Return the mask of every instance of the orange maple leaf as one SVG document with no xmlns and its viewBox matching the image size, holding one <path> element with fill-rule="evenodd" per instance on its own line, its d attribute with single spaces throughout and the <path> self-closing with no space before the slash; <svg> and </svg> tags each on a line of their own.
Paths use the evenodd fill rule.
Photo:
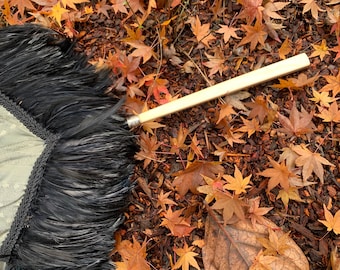
<svg viewBox="0 0 340 270">
<path fill-rule="evenodd" d="M 185 169 L 174 174 L 175 178 L 173 182 L 173 186 L 177 187 L 178 193 L 183 197 L 189 190 L 194 193 L 197 193 L 197 188 L 204 183 L 203 175 L 212 178 L 219 174 L 223 174 L 224 170 L 223 166 L 221 166 L 219 162 L 200 161 L 196 160 L 192 163 L 189 163 Z"/>
<path fill-rule="evenodd" d="M 248 43 L 250 43 L 250 51 L 253 51 L 259 42 L 262 46 L 266 46 L 265 45 L 264 43 L 268 35 L 268 34 L 265 30 L 265 28 L 261 21 L 257 20 L 254 26 L 246 25 L 242 25 L 242 27 L 246 32 L 246 36 L 242 39 L 238 45 L 239 46 L 244 45 Z"/>
<path fill-rule="evenodd" d="M 172 235 L 178 237 L 182 237 L 189 236 L 191 232 L 195 229 L 195 227 L 191 227 L 190 222 L 191 222 L 191 218 L 186 218 L 182 216 L 181 216 L 184 209 L 180 209 L 173 212 L 170 206 L 169 209 L 163 214 L 164 218 L 162 218 L 162 221 L 160 225 L 166 227 L 170 230 Z"/>
<path fill-rule="evenodd" d="M 268 158 L 269 160 L 273 167 L 274 168 L 269 168 L 257 174 L 259 175 L 270 178 L 268 184 L 268 189 L 267 187 L 268 192 L 278 185 L 280 184 L 280 185 L 283 189 L 288 190 L 290 186 L 289 179 L 297 176 L 289 170 L 285 164 L 285 162 L 278 163 L 274 160 L 269 157 Z"/>
<path fill-rule="evenodd" d="M 181 148 L 182 149 L 184 150 L 187 149 L 187 145 L 185 143 L 186 138 L 189 133 L 188 129 L 184 128 L 183 124 L 181 124 L 178 130 L 177 135 L 176 137 L 170 138 L 171 147 L 170 152 L 173 153 L 179 154 Z"/>
<path fill-rule="evenodd" d="M 339 70 L 337 76 L 329 75 L 321 76 L 326 79 L 327 83 L 325 86 L 320 89 L 321 92 L 328 91 L 332 91 L 334 98 L 339 92 L 340 94 L 340 72 Z"/>
<path fill-rule="evenodd" d="M 292 148 L 296 153 L 300 155 L 295 161 L 295 164 L 300 167 L 302 167 L 302 175 L 305 182 L 310 176 L 311 176 L 313 171 L 316 175 L 317 175 L 323 185 L 324 181 L 324 170 L 322 165 L 326 165 L 334 167 L 334 165 L 324 158 L 318 153 L 312 152 L 304 145 L 300 145 L 292 146 Z"/>
<path fill-rule="evenodd" d="M 21 17 L 25 17 L 25 10 L 36 10 L 36 9 L 32 3 L 32 1 L 30 0 L 10 0 L 9 2 L 10 6 L 16 6 Z"/>
<path fill-rule="evenodd" d="M 238 3 L 242 5 L 242 9 L 238 16 L 238 18 L 245 18 L 247 22 L 248 25 L 250 25 L 255 19 L 259 21 L 262 21 L 262 13 L 264 9 L 264 8 L 262 5 L 263 0 L 237 0 L 237 4 Z"/>
<path fill-rule="evenodd" d="M 318 106 L 320 113 L 315 115 L 323 119 L 323 122 L 330 122 L 339 123 L 340 121 L 340 111 L 338 107 L 338 105 L 336 101 L 335 101 L 327 108 L 329 109 Z"/>
<path fill-rule="evenodd" d="M 140 136 L 140 140 L 139 140 L 141 148 L 141 149 L 137 154 L 136 152 L 135 158 L 138 160 L 144 160 L 144 164 L 143 167 L 144 169 L 153 161 L 157 160 L 157 155 L 155 151 L 159 148 L 160 144 L 157 140 L 157 137 L 153 135 L 149 137 L 150 136 L 146 133 L 142 132 Z"/>
<path fill-rule="evenodd" d="M 153 57 L 157 60 L 157 56 L 154 51 L 152 47 L 147 45 L 142 42 L 138 41 L 131 41 L 133 42 L 128 42 L 126 43 L 135 48 L 135 49 L 131 54 L 131 56 L 144 58 L 143 59 L 143 64 L 150 60 L 152 56 Z"/>
<path fill-rule="evenodd" d="M 203 65 L 209 68 L 210 69 L 208 77 L 209 76 L 211 79 L 215 73 L 219 72 L 220 75 L 222 75 L 223 71 L 227 69 L 229 67 L 225 65 L 224 66 L 225 58 L 223 52 L 222 53 L 221 49 L 216 49 L 214 53 L 214 55 L 209 55 L 209 54 L 205 52 L 205 54 L 207 57 L 209 61 L 207 62 L 203 62 Z"/>
<path fill-rule="evenodd" d="M 172 99 L 172 97 L 167 88 L 168 80 L 164 79 L 156 78 L 155 79 L 147 80 L 145 83 L 146 86 L 148 86 L 148 95 L 146 96 L 150 97 L 151 93 L 154 96 L 155 100 L 158 104 L 164 104 L 170 102 Z"/>
<path fill-rule="evenodd" d="M 178 248 L 174 247 L 174 251 L 179 257 L 179 258 L 173 266 L 172 269 L 177 269 L 181 268 L 184 270 L 189 270 L 190 268 L 190 266 L 195 268 L 199 270 L 200 268 L 195 258 L 195 257 L 199 255 L 198 253 L 194 252 L 193 253 L 194 247 L 192 246 L 188 246 L 186 242 L 184 242 L 184 247 L 182 248 Z"/>
<path fill-rule="evenodd" d="M 292 50 L 292 43 L 287 37 L 284 42 L 282 44 L 279 50 L 278 50 L 280 58 L 281 59 L 286 59 L 286 55 L 290 53 Z"/>
<path fill-rule="evenodd" d="M 110 1 L 112 4 L 113 9 L 116 15 L 119 12 L 123 13 L 128 14 L 127 7 L 129 6 L 128 1 L 124 0 L 110 0 Z M 140 29 L 139 27 L 138 29 Z"/>
<path fill-rule="evenodd" d="M 312 53 L 310 57 L 315 57 L 319 56 L 321 60 L 322 62 L 323 60 L 323 59 L 326 55 L 330 55 L 329 51 L 328 50 L 329 48 L 327 46 L 326 41 L 324 38 L 321 43 L 321 45 L 312 45 L 315 51 Z"/>
<path fill-rule="evenodd" d="M 203 177 L 207 185 L 203 185 L 198 187 L 197 190 L 201 193 L 206 194 L 205 200 L 208 204 L 212 202 L 216 197 L 219 192 L 223 191 L 223 186 L 225 183 L 225 181 L 221 180 L 221 175 L 214 179 L 211 178 L 203 175 Z"/>
<path fill-rule="evenodd" d="M 337 211 L 334 216 L 332 214 L 327 208 L 325 205 L 323 205 L 325 217 L 326 220 L 317 220 L 327 227 L 327 231 L 332 231 L 332 229 L 335 234 L 340 234 L 340 210 Z"/>
<path fill-rule="evenodd" d="M 160 207 L 159 206 L 165 211 L 166 211 L 166 205 L 176 205 L 178 204 L 171 199 L 169 199 L 169 195 L 171 194 L 171 191 L 164 193 L 162 189 L 160 193 L 158 196 L 157 200 L 156 207 Z"/>
<path fill-rule="evenodd" d="M 198 16 L 196 16 L 196 19 L 193 19 L 192 17 L 191 24 L 192 31 L 195 36 L 197 40 L 197 42 L 204 44 L 206 47 L 210 47 L 209 42 L 210 42 L 216 39 L 211 33 L 210 28 L 210 24 L 208 23 L 202 25 L 200 21 Z"/>
<path fill-rule="evenodd" d="M 201 146 L 199 145 L 200 143 L 197 138 L 196 133 L 195 133 L 191 140 L 192 140 L 191 144 L 189 146 L 190 148 L 197 157 L 198 159 L 200 158 L 204 158 L 204 156 L 201 150 L 202 150 Z"/>
<path fill-rule="evenodd" d="M 273 122 L 276 117 L 276 111 L 270 106 L 268 105 L 271 103 L 270 98 L 268 95 L 265 99 L 263 96 L 256 96 L 254 101 L 252 102 L 246 102 L 245 105 L 250 108 L 251 108 L 251 110 L 248 116 L 250 119 L 257 118 L 258 118 L 260 124 L 263 124 L 265 120 L 267 116 L 267 121 L 270 125 Z"/>
<path fill-rule="evenodd" d="M 232 37 L 236 39 L 240 39 L 240 38 L 235 31 L 240 30 L 240 28 L 236 28 L 229 26 L 220 24 L 219 26 L 222 27 L 216 31 L 216 33 L 223 34 L 223 39 L 225 44 L 226 43 L 229 41 L 230 37 Z"/>
<path fill-rule="evenodd" d="M 258 120 L 255 118 L 248 120 L 244 118 L 241 115 L 241 118 L 243 122 L 244 125 L 237 129 L 237 131 L 242 132 L 247 132 L 248 134 L 248 138 L 256 132 L 258 132 L 262 131 Z"/>
<path fill-rule="evenodd" d="M 232 105 L 228 104 L 229 103 L 224 103 L 219 106 L 219 115 L 218 119 L 216 123 L 217 124 L 225 118 L 231 119 L 231 115 L 236 115 L 236 113 L 233 109 Z"/>
<path fill-rule="evenodd" d="M 129 269 L 130 270 L 150 270 L 150 268 L 149 264 L 146 260 L 147 253 L 146 252 L 146 241 L 145 239 L 141 246 L 138 241 L 133 237 L 133 243 L 132 243 L 128 240 L 124 240 L 120 242 L 117 242 L 116 246 L 116 250 L 121 256 L 123 260 L 123 262 L 115 262 L 116 266 L 117 266 L 117 270 Z"/>
<path fill-rule="evenodd" d="M 303 10 L 303 14 L 309 11 L 311 11 L 312 17 L 316 20 L 318 20 L 318 11 L 323 12 L 326 10 L 321 9 L 318 5 L 315 0 L 300 0 L 300 2 L 298 3 L 304 4 Z"/>
</svg>

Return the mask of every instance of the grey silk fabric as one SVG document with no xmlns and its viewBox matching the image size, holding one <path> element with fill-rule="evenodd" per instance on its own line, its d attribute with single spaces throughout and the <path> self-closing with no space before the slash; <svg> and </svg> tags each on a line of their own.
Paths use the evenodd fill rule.
<svg viewBox="0 0 340 270">
<path fill-rule="evenodd" d="M 0 147 L 1 151 L 0 158 L 0 240 L 0 246 L 5 240 L 23 197 L 31 172 L 36 161 L 43 151 L 45 146 L 43 140 L 32 133 L 18 120 L 9 112 L 4 107 L 0 106 Z"/>
</svg>

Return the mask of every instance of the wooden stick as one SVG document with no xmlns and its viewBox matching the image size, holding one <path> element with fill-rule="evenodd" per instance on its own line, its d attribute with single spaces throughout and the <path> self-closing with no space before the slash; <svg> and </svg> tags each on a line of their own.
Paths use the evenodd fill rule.
<svg viewBox="0 0 340 270">
<path fill-rule="evenodd" d="M 309 66 L 310 62 L 308 56 L 304 53 L 303 53 L 287 59 L 271 64 L 267 66 L 250 72 L 212 86 L 165 104 L 159 106 L 155 108 L 131 117 L 127 121 L 130 128 L 146 122 L 189 108 L 194 106 L 235 92 L 276 78 L 300 70 Z"/>
</svg>

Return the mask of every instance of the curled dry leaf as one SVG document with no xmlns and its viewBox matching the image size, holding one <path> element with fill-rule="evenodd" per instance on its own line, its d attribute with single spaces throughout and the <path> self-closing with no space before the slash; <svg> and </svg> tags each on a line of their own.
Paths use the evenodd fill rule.
<svg viewBox="0 0 340 270">
<path fill-rule="evenodd" d="M 254 228 L 249 220 L 241 221 L 231 225 L 221 226 L 221 217 L 214 217 L 216 218 L 208 217 L 205 227 L 205 239 L 206 245 L 202 248 L 204 268 L 206 270 L 247 270 L 252 266 L 255 259 L 262 249 L 262 245 L 258 241 L 259 238 L 269 238 L 268 227 L 258 224 Z M 292 239 L 280 230 L 276 230 L 274 238 L 284 239 L 285 243 L 283 243 L 287 248 L 279 250 L 283 254 L 277 254 L 276 259 L 266 261 L 270 268 L 268 269 L 303 270 L 309 270 L 309 265 L 307 259 L 301 250 Z M 275 229 L 275 224 L 268 220 L 268 224 Z"/>
</svg>

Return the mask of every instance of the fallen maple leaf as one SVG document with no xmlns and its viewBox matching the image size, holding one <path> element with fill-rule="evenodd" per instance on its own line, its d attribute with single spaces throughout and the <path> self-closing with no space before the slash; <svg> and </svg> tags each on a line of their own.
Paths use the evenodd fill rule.
<svg viewBox="0 0 340 270">
<path fill-rule="evenodd" d="M 250 51 L 253 51 L 259 42 L 262 46 L 266 46 L 265 45 L 264 43 L 268 35 L 268 34 L 265 30 L 265 28 L 261 21 L 257 20 L 254 26 L 248 25 L 242 25 L 242 27 L 246 32 L 246 36 L 242 39 L 238 45 L 239 46 L 246 45 L 244 44 L 250 43 Z"/>
<path fill-rule="evenodd" d="M 263 96 L 256 96 L 254 101 L 245 103 L 246 106 L 251 108 L 251 110 L 248 116 L 250 119 L 257 118 L 258 118 L 260 124 L 263 124 L 266 117 L 267 117 L 267 121 L 270 125 L 274 120 L 276 116 L 276 110 L 269 106 L 270 102 L 270 98 L 268 95 L 265 99 Z"/>
<path fill-rule="evenodd" d="M 327 50 L 329 49 L 326 44 L 326 40 L 324 38 L 321 43 L 321 45 L 312 45 L 315 51 L 312 53 L 310 57 L 315 57 L 319 56 L 321 60 L 322 62 L 323 60 L 323 59 L 326 55 L 330 55 L 329 51 Z"/>
<path fill-rule="evenodd" d="M 308 98 L 311 100 L 315 102 L 315 103 L 319 103 L 321 106 L 326 107 L 330 107 L 330 103 L 335 101 L 337 100 L 333 97 L 328 96 L 328 93 L 326 92 L 321 92 L 321 93 L 313 89 L 313 98 Z"/>
<path fill-rule="evenodd" d="M 263 250 L 261 250 L 254 259 L 253 263 L 250 267 L 249 270 L 272 270 L 272 269 L 271 265 L 275 263 L 275 262 L 279 259 L 275 256 L 264 255 L 264 254 Z"/>
<path fill-rule="evenodd" d="M 124 0 L 110 0 L 111 4 L 112 2 L 112 7 L 116 15 L 119 12 L 123 13 L 128 14 L 127 8 L 128 4 L 128 1 Z M 139 27 L 138 29 L 140 29 Z"/>
<path fill-rule="evenodd" d="M 196 133 L 195 133 L 191 140 L 192 141 L 190 145 L 189 146 L 190 148 L 197 157 L 198 159 L 200 158 L 204 158 L 203 154 L 201 150 L 202 150 L 201 146 L 199 145 L 200 143 L 197 138 Z"/>
<path fill-rule="evenodd" d="M 323 122 L 330 122 L 339 123 L 340 121 L 340 109 L 339 111 L 338 105 L 336 101 L 335 101 L 328 107 L 330 108 L 325 108 L 318 106 L 320 113 L 315 115 L 323 119 Z"/>
<path fill-rule="evenodd" d="M 288 206 L 289 200 L 294 200 L 298 202 L 302 202 L 305 200 L 302 200 L 298 192 L 298 187 L 289 187 L 289 189 L 287 190 L 283 189 L 279 191 L 277 198 L 277 199 L 281 199 L 284 205 L 286 210 L 288 210 Z"/>
<path fill-rule="evenodd" d="M 291 110 L 289 118 L 279 113 L 278 112 L 278 117 L 280 122 L 283 127 L 278 130 L 288 135 L 289 136 L 295 136 L 300 137 L 304 135 L 308 137 L 312 134 L 315 129 L 315 126 L 312 121 L 313 117 L 313 113 L 308 113 L 301 105 L 301 113 L 297 110 L 295 102 L 294 102 Z"/>
<path fill-rule="evenodd" d="M 327 227 L 327 231 L 332 231 L 332 229 L 335 234 L 340 234 L 340 210 L 337 211 L 334 216 L 332 214 L 327 208 L 324 203 L 323 208 L 324 208 L 325 220 L 317 220 Z"/>
<path fill-rule="evenodd" d="M 250 25 L 255 19 L 258 21 L 262 21 L 262 13 L 264 9 L 264 7 L 262 5 L 263 0 L 237 0 L 237 4 L 238 3 L 242 5 L 242 9 L 238 16 L 236 17 L 246 19 L 248 25 Z"/>
<path fill-rule="evenodd" d="M 181 124 L 177 132 L 177 136 L 175 137 L 170 138 L 171 147 L 170 152 L 172 153 L 176 153 L 178 156 L 179 154 L 181 149 L 185 150 L 188 146 L 185 143 L 185 141 L 189 133 L 188 129 L 184 128 L 183 124 Z"/>
<path fill-rule="evenodd" d="M 236 28 L 229 26 L 220 24 L 219 26 L 221 27 L 216 32 L 216 33 L 223 34 L 223 37 L 224 43 L 228 43 L 228 42 L 231 36 L 232 37 L 236 39 L 240 39 L 240 38 L 235 31 L 240 30 L 240 28 Z"/>
<path fill-rule="evenodd" d="M 268 225 L 267 221 L 268 220 L 264 218 L 264 215 L 268 213 L 274 207 L 259 207 L 261 198 L 259 197 L 255 197 L 257 198 L 250 199 L 248 202 L 249 206 L 248 213 L 248 217 L 251 221 L 253 228 L 255 228 L 256 224 L 256 223 L 264 225 Z"/>
<path fill-rule="evenodd" d="M 224 189 L 225 188 L 229 190 L 234 191 L 236 195 L 240 195 L 242 193 L 246 193 L 246 189 L 252 187 L 248 184 L 250 183 L 250 179 L 252 175 L 246 176 L 248 177 L 243 178 L 242 174 L 236 165 L 235 166 L 234 177 L 233 177 L 230 175 L 223 175 L 223 177 L 228 183 L 224 185 Z"/>
<path fill-rule="evenodd" d="M 162 222 L 161 222 L 160 226 L 164 226 L 168 228 L 171 232 L 172 235 L 178 237 L 182 237 L 189 236 L 191 232 L 195 229 L 195 227 L 191 227 L 190 222 L 191 222 L 191 218 L 186 218 L 182 216 L 181 216 L 184 209 L 180 209 L 173 212 L 170 206 L 169 209 L 164 213 L 163 214 L 164 218 L 162 218 Z"/>
<path fill-rule="evenodd" d="M 107 18 L 109 19 L 108 11 L 112 9 L 112 6 L 107 4 L 107 1 L 105 0 L 100 0 L 102 1 L 98 1 L 95 6 L 96 8 L 97 15 L 98 14 L 102 14 Z"/>
<path fill-rule="evenodd" d="M 245 215 L 243 207 L 247 204 L 237 196 L 233 196 L 227 191 L 223 191 L 225 192 L 220 192 L 216 194 L 215 199 L 216 199 L 215 203 L 211 206 L 211 209 L 220 210 L 222 210 L 223 221 L 225 226 L 231 220 L 232 220 L 232 224 L 235 220 L 231 218 L 233 218 L 235 214 L 236 219 L 244 220 L 245 219 Z"/>
<path fill-rule="evenodd" d="M 288 190 L 290 186 L 289 182 L 289 178 L 296 177 L 296 175 L 289 170 L 285 164 L 285 162 L 278 163 L 274 160 L 272 158 L 268 157 L 269 160 L 273 167 L 274 168 L 269 168 L 257 174 L 259 175 L 270 178 L 268 184 L 267 190 L 270 191 L 275 187 L 280 184 L 280 185 L 283 189 Z"/>
<path fill-rule="evenodd" d="M 179 258 L 173 266 L 172 269 L 176 269 L 181 268 L 184 270 L 189 270 L 191 266 L 199 270 L 200 268 L 195 258 L 195 257 L 199 255 L 198 253 L 194 252 L 193 253 L 194 247 L 192 246 L 188 246 L 186 242 L 184 242 L 184 247 L 182 248 L 177 248 L 175 247 L 173 248 L 175 253 L 179 256 Z"/>
<path fill-rule="evenodd" d="M 32 3 L 32 1 L 30 0 L 11 0 L 8 2 L 10 5 L 11 6 L 16 6 L 18 9 L 18 13 L 19 13 L 21 17 L 25 17 L 25 10 L 36 10 L 36 9 Z M 60 7 L 60 2 L 59 5 Z"/>
<path fill-rule="evenodd" d="M 209 55 L 209 54 L 205 52 L 205 54 L 209 60 L 208 62 L 203 62 L 203 65 L 209 68 L 210 69 L 208 77 L 209 76 L 211 79 L 215 73 L 220 72 L 218 73 L 222 76 L 223 71 L 227 69 L 229 67 L 225 65 L 224 66 L 225 58 L 223 53 L 220 49 L 216 49 L 214 52 L 214 55 Z"/>
<path fill-rule="evenodd" d="M 116 266 L 117 266 L 116 270 L 150 270 L 150 268 L 149 264 L 146 260 L 146 239 L 141 246 L 138 241 L 133 237 L 133 243 L 132 243 L 128 240 L 124 240 L 121 242 L 117 242 L 116 246 L 116 250 L 121 256 L 123 260 L 123 262 L 115 262 Z"/>
<path fill-rule="evenodd" d="M 219 162 L 200 161 L 196 160 L 192 163 L 189 163 L 185 169 L 174 174 L 175 178 L 173 182 L 173 186 L 175 186 L 181 196 L 184 196 L 189 190 L 194 193 L 197 193 L 197 187 L 204 184 L 203 175 L 212 178 L 219 174 L 223 174 L 225 169 L 221 166 Z"/>
<path fill-rule="evenodd" d="M 332 91 L 334 98 L 339 92 L 340 94 L 340 72 L 339 70 L 337 76 L 329 75 L 321 76 L 326 79 L 327 83 L 325 86 L 320 89 L 321 92 L 328 91 Z"/>
<path fill-rule="evenodd" d="M 303 14 L 309 11 L 311 11 L 312 17 L 316 20 L 318 20 L 318 12 L 323 12 L 326 10 L 321 9 L 318 5 L 315 0 L 300 0 L 300 2 L 298 3 L 304 4 L 303 10 Z"/>
<path fill-rule="evenodd" d="M 138 160 L 144 160 L 143 168 L 145 169 L 150 163 L 152 161 L 158 160 L 157 159 L 157 155 L 155 151 L 157 150 L 160 145 L 161 144 L 157 141 L 157 137 L 153 135 L 150 136 L 146 133 L 142 132 L 140 136 L 140 140 L 139 140 L 141 148 L 141 149 L 137 154 L 136 152 L 135 158 Z"/>
<path fill-rule="evenodd" d="M 292 43 L 287 37 L 284 42 L 282 44 L 278 51 L 279 53 L 280 59 L 286 59 L 286 55 L 287 55 L 291 52 L 292 48 L 292 44 L 290 43 Z"/>
<path fill-rule="evenodd" d="M 303 178 L 305 181 L 311 176 L 313 171 L 316 175 L 317 175 L 323 185 L 324 181 L 324 170 L 322 165 L 326 165 L 334 167 L 334 165 L 324 158 L 318 153 L 312 152 L 304 145 L 303 144 L 301 145 L 297 145 L 292 147 L 292 148 L 296 153 L 300 155 L 295 161 L 295 164 L 300 167 L 302 167 L 302 174 Z"/>
<path fill-rule="evenodd" d="M 274 230 L 270 229 L 268 229 L 269 233 L 269 238 L 262 238 L 262 237 L 257 239 L 265 249 L 263 253 L 264 255 L 275 256 L 280 255 L 284 255 L 286 252 L 290 247 L 287 242 L 288 242 L 289 236 L 289 232 L 279 236 Z"/>
<path fill-rule="evenodd" d="M 155 57 L 153 58 L 157 59 L 157 56 L 154 51 L 152 47 L 147 45 L 140 41 L 136 42 L 132 41 L 134 42 L 127 42 L 127 44 L 128 44 L 134 48 L 136 49 L 131 53 L 131 56 L 135 57 L 139 57 L 143 58 L 143 64 L 144 64 L 152 58 L 150 57 Z"/>
<path fill-rule="evenodd" d="M 206 194 L 205 200 L 208 204 L 212 202 L 216 197 L 219 192 L 223 191 L 223 186 L 225 183 L 225 181 L 221 180 L 221 176 L 219 175 L 217 178 L 213 179 L 209 177 L 203 175 L 203 177 L 207 185 L 204 185 L 200 186 L 197 188 L 198 192 L 205 194 Z"/>
<path fill-rule="evenodd" d="M 164 210 L 162 211 L 166 211 L 166 205 L 177 205 L 177 203 L 173 201 L 174 200 L 168 198 L 171 193 L 171 191 L 168 192 L 164 194 L 164 193 L 162 189 L 159 195 L 158 194 L 157 200 L 156 207 L 160 207 L 159 206 Z"/>
<path fill-rule="evenodd" d="M 237 130 L 232 127 L 234 126 L 230 126 L 230 122 L 223 118 L 217 126 L 219 129 L 220 127 L 222 131 L 220 132 L 222 136 L 226 139 L 226 141 L 223 145 L 228 144 L 232 147 L 234 143 L 240 143 L 242 144 L 246 142 L 240 138 L 243 136 L 243 133 L 235 132 Z"/>
<path fill-rule="evenodd" d="M 206 47 L 210 47 L 209 42 L 210 42 L 216 39 L 211 33 L 210 28 L 210 24 L 208 23 L 202 25 L 200 21 L 198 16 L 196 16 L 196 19 L 191 18 L 191 25 L 192 31 L 195 36 L 197 40 L 197 42 L 204 44 Z"/>
<path fill-rule="evenodd" d="M 61 21 L 66 19 L 65 18 L 64 15 L 70 11 L 66 9 L 62 7 L 61 8 L 60 2 L 56 2 L 58 3 L 54 5 L 51 10 L 49 17 L 53 18 L 59 25 L 60 26 L 62 26 Z"/>
<path fill-rule="evenodd" d="M 236 131 L 243 132 L 245 133 L 246 131 L 248 134 L 248 138 L 256 132 L 258 132 L 262 131 L 258 120 L 255 118 L 248 120 L 244 118 L 241 115 L 241 118 L 243 122 L 244 125 L 237 129 Z"/>
<path fill-rule="evenodd" d="M 285 18 L 278 14 L 278 13 L 276 12 L 281 10 L 288 5 L 289 5 L 289 2 L 275 2 L 275 0 L 270 0 L 264 5 L 263 16 L 266 21 L 270 19 L 270 18 L 278 20 L 285 20 Z"/>
<path fill-rule="evenodd" d="M 76 4 L 85 3 L 91 2 L 88 0 L 60 0 L 64 7 L 66 8 L 68 7 L 72 9 L 77 10 Z"/>
</svg>

